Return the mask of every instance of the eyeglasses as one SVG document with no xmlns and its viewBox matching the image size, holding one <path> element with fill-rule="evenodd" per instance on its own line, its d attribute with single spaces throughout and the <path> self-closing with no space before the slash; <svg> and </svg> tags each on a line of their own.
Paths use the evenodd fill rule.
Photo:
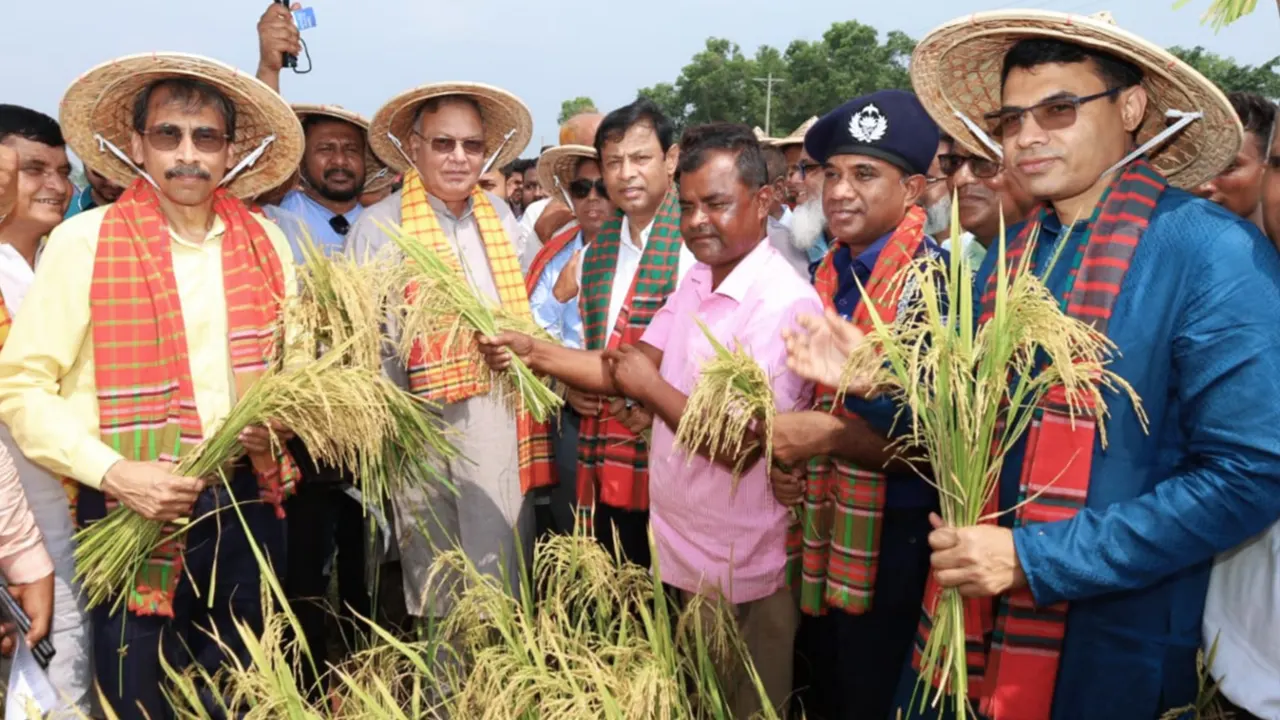
<svg viewBox="0 0 1280 720">
<path fill-rule="evenodd" d="M 788 173 L 798 173 L 802 181 L 810 171 L 820 170 L 822 166 L 818 163 L 806 162 L 801 162 L 788 167 Z"/>
<path fill-rule="evenodd" d="M 164 152 L 173 151 L 180 146 L 184 137 L 187 133 L 179 126 L 168 124 L 161 124 L 142 133 L 153 150 Z M 210 127 L 196 127 L 190 133 L 192 144 L 199 151 L 205 153 L 216 153 L 222 151 L 230 138 L 224 133 Z"/>
<path fill-rule="evenodd" d="M 1000 163 L 976 156 L 953 153 L 938 155 L 939 168 L 948 177 L 954 176 L 967 163 L 972 173 L 976 178 L 987 179 L 995 177 L 1001 170 Z"/>
<path fill-rule="evenodd" d="M 990 124 L 992 134 L 998 137 L 1014 136 L 1020 132 L 1025 114 L 1031 113 L 1040 128 L 1047 131 L 1061 130 L 1070 127 L 1077 120 L 1079 106 L 1099 99 L 1114 96 L 1125 88 L 1115 87 L 1103 92 L 1083 97 L 1053 97 L 1029 107 L 1006 107 L 984 115 L 984 119 Z"/>
<path fill-rule="evenodd" d="M 460 143 L 465 154 L 472 156 L 481 156 L 485 153 L 486 145 L 485 141 L 480 139 L 467 139 L 461 140 L 451 137 L 437 137 L 427 138 L 416 131 L 412 133 L 429 143 L 432 150 L 440 154 L 452 154 Z"/>
<path fill-rule="evenodd" d="M 580 178 L 572 181 L 569 185 L 569 193 L 574 199 L 581 200 L 586 199 L 590 194 L 593 188 L 603 199 L 608 197 L 606 188 L 603 179 L 592 180 L 584 178 Z"/>
<path fill-rule="evenodd" d="M 340 236 L 345 236 L 348 232 L 350 228 L 350 224 L 344 215 L 335 215 L 328 220 L 328 222 L 332 230 Z"/>
</svg>

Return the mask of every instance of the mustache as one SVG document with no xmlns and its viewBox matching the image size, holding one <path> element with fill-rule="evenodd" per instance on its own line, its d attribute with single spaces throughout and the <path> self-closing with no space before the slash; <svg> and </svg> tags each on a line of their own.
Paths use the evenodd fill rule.
<svg viewBox="0 0 1280 720">
<path fill-rule="evenodd" d="M 354 180 L 356 176 L 354 172 L 344 168 L 332 168 L 323 172 L 323 179 L 328 180 L 335 177 L 338 177 L 350 180 Z"/>
<path fill-rule="evenodd" d="M 184 165 L 180 164 L 166 171 L 165 176 L 166 179 L 171 179 L 187 177 L 192 177 L 204 180 L 211 180 L 211 174 L 206 170 L 198 165 Z"/>
</svg>

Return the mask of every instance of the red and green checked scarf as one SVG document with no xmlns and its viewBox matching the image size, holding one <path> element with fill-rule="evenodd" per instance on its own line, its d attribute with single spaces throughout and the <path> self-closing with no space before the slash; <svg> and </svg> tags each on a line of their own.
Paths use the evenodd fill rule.
<svg viewBox="0 0 1280 720">
<path fill-rule="evenodd" d="M 1067 602 L 1038 608 L 1029 589 L 1024 588 L 996 599 L 965 600 L 966 644 L 972 696 L 981 700 L 982 713 L 993 720 L 1046 720 L 1050 717 L 1068 612 Z M 1073 257 L 1062 305 L 1065 314 L 1088 322 L 1105 335 L 1125 275 L 1167 182 L 1144 158 L 1127 165 L 1106 191 L 1098 216 Z M 1048 393 L 1036 411 L 1028 435 L 1020 482 L 1016 527 L 1071 519 L 1087 502 L 1097 426 L 1087 413 L 1071 416 L 1065 393 L 1059 386 Z M 1049 209 L 1043 206 L 1007 249 L 1009 273 L 1014 274 L 1020 267 L 1031 230 L 1045 220 Z M 919 669 L 920 652 L 927 639 L 940 590 L 930 576 L 915 654 L 915 668 Z M 987 322 L 994 313 L 995 279 L 993 275 L 985 287 L 980 322 Z M 997 511 L 994 499 L 988 515 Z"/>
<path fill-rule="evenodd" d="M 872 605 L 886 493 L 884 472 L 866 469 L 838 457 L 823 457 L 810 461 L 801 523 L 792 527 L 788 540 L 791 578 L 800 582 L 802 612 L 815 616 L 824 614 L 829 606 L 855 615 L 869 611 Z M 874 329 L 870 314 L 873 308 L 884 322 L 894 322 L 902 288 L 898 272 L 914 260 L 924 240 L 925 211 L 914 206 L 894 231 L 879 256 L 852 320 L 863 333 Z M 833 258 L 841 242 L 836 240 L 816 270 L 814 285 L 825 307 L 834 311 L 839 282 Z M 815 390 L 817 410 L 848 416 L 843 404 L 835 405 L 835 389 L 820 385 Z"/>
<path fill-rule="evenodd" d="M 434 401 L 451 404 L 489 393 L 492 389 L 489 369 L 485 367 L 472 339 L 463 347 L 450 347 L 445 336 L 415 340 L 407 368 L 410 392 Z M 523 275 L 513 248 L 500 219 L 484 191 L 477 186 L 472 195 L 472 212 L 477 224 L 501 305 L 515 315 L 532 317 Z M 462 276 L 461 261 L 441 227 L 429 202 L 424 184 L 416 171 L 406 172 L 401 201 L 403 231 L 423 243 Z M 522 408 L 516 415 L 520 484 L 522 492 L 554 484 L 553 463 L 548 429 L 546 423 L 538 423 Z M 414 288 L 405 290 L 411 297 Z"/>
<path fill-rule="evenodd" d="M 101 440 L 129 460 L 176 462 L 203 440 L 202 424 L 196 406 L 182 308 L 173 271 L 171 248 L 172 240 L 155 190 L 143 180 L 136 180 L 107 212 L 100 228 L 90 294 L 91 325 Z M 239 398 L 276 358 L 280 300 L 285 294 L 283 267 L 268 236 L 243 203 L 221 189 L 214 194 L 213 210 L 225 225 L 221 253 L 228 320 L 228 346 L 237 394 Z M 180 578 L 185 542 L 177 538 L 158 547 L 138 575 L 126 607 L 139 615 L 173 616 L 172 596 Z M 287 455 L 276 458 L 265 456 L 252 459 L 264 500 L 273 503 L 282 518 L 282 500 L 297 479 L 297 468 Z M 108 512 L 119 504 L 109 495 L 101 506 Z M 171 524 L 164 529 L 166 537 L 176 529 Z M 79 493 L 72 493 L 73 513 Z M 82 515 L 85 524 L 97 519 Z"/>
<path fill-rule="evenodd" d="M 527 293 L 531 296 L 538 282 L 548 263 L 562 250 L 576 238 L 581 229 L 578 223 L 573 222 L 565 230 L 555 236 L 545 245 L 539 251 L 536 255 L 525 278 L 526 288 Z"/>
<path fill-rule="evenodd" d="M 621 213 L 606 224 L 583 258 L 580 304 L 587 350 L 598 351 L 638 342 L 656 313 L 676 289 L 680 254 L 683 243 L 680 227 L 680 212 L 677 193 L 672 189 L 667 195 L 657 213 L 635 277 L 613 328 L 606 328 L 620 244 L 631 240 L 621 238 Z M 581 512 L 589 513 L 597 500 L 611 507 L 627 510 L 647 510 L 649 506 L 648 483 L 648 446 L 643 438 L 631 432 L 606 411 L 602 415 L 582 417 L 579 444 L 578 503 Z"/>
</svg>

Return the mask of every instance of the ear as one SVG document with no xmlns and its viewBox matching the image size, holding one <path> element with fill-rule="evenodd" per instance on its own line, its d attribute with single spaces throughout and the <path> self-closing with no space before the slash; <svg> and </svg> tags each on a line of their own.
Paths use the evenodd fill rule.
<svg viewBox="0 0 1280 720">
<path fill-rule="evenodd" d="M 143 167 L 143 147 L 144 137 L 135 131 L 132 131 L 130 141 L 130 157 L 138 167 Z"/>
<path fill-rule="evenodd" d="M 665 166 L 668 176 L 674 178 L 678 164 L 680 152 L 680 148 L 679 144 L 673 144 L 668 150 L 665 157 Z"/>
<path fill-rule="evenodd" d="M 226 160 L 225 167 L 228 172 L 233 168 L 237 162 L 234 151 L 234 143 L 228 142 L 226 149 L 227 158 Z"/>
<path fill-rule="evenodd" d="M 756 206 L 757 221 L 763 223 L 769 215 L 776 193 L 775 188 L 771 185 L 765 185 L 758 189 L 755 194 L 754 198 Z"/>
<path fill-rule="evenodd" d="M 1146 114 L 1148 102 L 1148 96 L 1144 87 L 1140 84 L 1123 91 L 1121 95 L 1121 106 L 1122 118 L 1126 131 L 1133 132 L 1141 126 Z"/>
<path fill-rule="evenodd" d="M 907 177 L 903 182 L 904 192 L 904 209 L 909 208 L 913 205 L 917 204 L 923 195 L 927 187 L 927 182 L 925 176 L 917 174 Z"/>
</svg>

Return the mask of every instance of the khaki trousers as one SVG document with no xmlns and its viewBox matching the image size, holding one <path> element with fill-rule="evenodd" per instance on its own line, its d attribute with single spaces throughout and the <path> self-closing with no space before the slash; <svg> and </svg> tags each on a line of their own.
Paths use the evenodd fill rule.
<svg viewBox="0 0 1280 720">
<path fill-rule="evenodd" d="M 790 588 L 782 587 L 767 597 L 747 603 L 731 604 L 721 601 L 736 623 L 742 640 L 770 703 L 781 717 L 785 718 L 793 686 L 793 648 L 799 621 L 799 610 L 796 597 Z M 763 710 L 759 691 L 740 656 L 735 655 L 719 667 L 718 678 L 734 718 L 748 720 Z M 704 623 L 712 623 L 715 613 L 713 604 L 703 604 Z M 693 598 L 692 592 L 680 591 L 681 599 L 687 603 Z"/>
</svg>

